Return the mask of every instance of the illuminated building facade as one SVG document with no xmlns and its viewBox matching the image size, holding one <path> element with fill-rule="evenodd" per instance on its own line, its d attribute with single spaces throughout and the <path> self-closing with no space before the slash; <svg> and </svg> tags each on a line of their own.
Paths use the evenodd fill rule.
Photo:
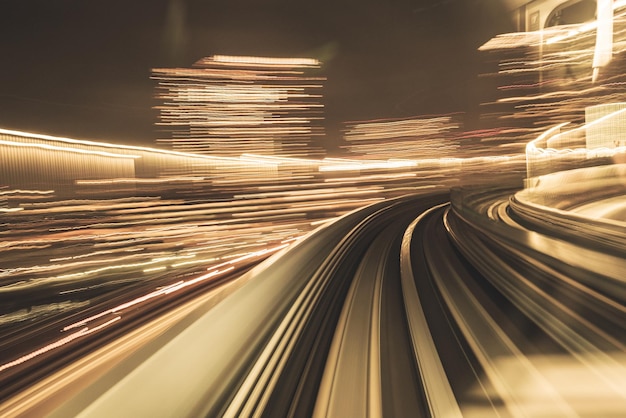
<svg viewBox="0 0 626 418">
<path fill-rule="evenodd" d="M 448 115 L 443 116 L 414 118 L 390 119 L 350 122 L 346 124 L 344 136 L 347 145 L 343 147 L 349 154 L 360 158 L 373 159 L 429 159 L 456 156 L 459 145 L 457 139 L 461 124 L 456 117 Z"/>
<path fill-rule="evenodd" d="M 304 58 L 276 58 L 225 56 L 216 56 L 200 59 L 190 68 L 162 68 L 153 70 L 153 78 L 158 82 L 156 96 L 162 103 L 157 107 L 160 113 L 160 120 L 157 124 L 163 134 L 158 143 L 176 151 L 222 156 L 239 156 L 246 153 L 264 155 L 299 157 L 314 157 L 322 155 L 322 149 L 316 145 L 316 140 L 324 135 L 323 118 L 322 90 L 324 78 L 316 75 L 320 68 L 320 61 Z"/>
<path fill-rule="evenodd" d="M 157 195 L 181 191 L 182 185 L 195 191 L 208 190 L 213 194 L 230 189 L 264 182 L 275 184 L 279 175 L 288 176 L 279 172 L 277 163 L 259 158 L 234 158 L 183 153 L 161 149 L 113 144 L 4 129 L 0 128 L 0 208 L 3 196 L 15 196 L 15 190 L 44 191 L 44 195 L 53 194 L 57 197 L 97 195 Z"/>
<path fill-rule="evenodd" d="M 613 148 L 626 146 L 626 139 L 623 134 L 626 130 L 626 103 L 610 103 L 591 106 L 585 109 L 586 130 L 585 130 L 586 149 L 603 148 Z"/>
<path fill-rule="evenodd" d="M 523 13 L 526 24 L 520 26 L 520 32 L 497 35 L 479 48 L 483 53 L 485 65 L 489 67 L 482 76 L 497 81 L 497 92 L 495 96 L 483 101 L 482 126 L 497 127 L 501 130 L 513 129 L 521 150 L 524 143 L 535 138 L 547 128 L 563 123 L 582 124 L 586 122 L 586 109 L 601 103 L 621 103 L 626 101 L 626 75 L 623 64 L 626 57 L 626 1 L 609 2 L 610 14 L 607 21 L 594 17 L 596 1 L 591 5 L 588 1 L 545 1 L 526 2 L 515 13 Z M 529 26 L 530 15 L 538 16 L 539 24 Z"/>
</svg>

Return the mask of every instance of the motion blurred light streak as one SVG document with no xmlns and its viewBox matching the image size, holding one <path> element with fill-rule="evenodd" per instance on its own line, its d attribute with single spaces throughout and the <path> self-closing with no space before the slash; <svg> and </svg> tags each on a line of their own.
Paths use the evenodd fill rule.
<svg viewBox="0 0 626 418">
<path fill-rule="evenodd" d="M 266 248 L 256 252 L 249 253 L 242 255 L 238 256 L 234 259 L 228 261 L 224 263 L 218 264 L 207 269 L 208 270 L 218 269 L 219 268 L 227 265 L 231 265 L 248 259 L 264 255 L 275 252 L 287 247 L 288 243 L 271 248 Z"/>
<path fill-rule="evenodd" d="M 93 151 L 76 148 L 62 147 L 55 146 L 46 144 L 32 144 L 16 142 L 10 141 L 0 140 L 0 145 L 4 145 L 18 147 L 23 147 L 36 148 L 55 151 L 63 151 L 72 153 L 96 155 L 100 156 L 116 158 L 128 158 L 132 159 L 137 158 L 141 157 L 137 155 L 130 155 L 116 154 L 107 152 L 99 151 Z"/>
<path fill-rule="evenodd" d="M 613 53 L 613 0 L 597 0 L 597 19 L 596 40 L 592 65 L 593 69 L 592 81 L 596 82 L 598 78 L 600 69 L 605 66 L 611 61 Z"/>
<path fill-rule="evenodd" d="M 332 165 L 326 164 L 319 167 L 320 172 L 337 171 L 354 171 L 376 169 L 389 169 L 409 167 L 415 167 L 418 163 L 415 161 L 383 161 L 379 162 L 353 162 L 345 164 Z"/>
<path fill-rule="evenodd" d="M 0 372 L 23 363 L 34 358 L 86 335 L 96 332 L 116 322 L 122 318 L 118 316 L 102 324 L 98 325 L 93 328 L 84 328 L 43 347 L 17 359 L 0 365 Z"/>
<path fill-rule="evenodd" d="M 240 56 L 216 55 L 212 57 L 213 61 L 221 63 L 236 64 L 240 64 L 244 66 L 258 66 L 262 67 L 271 66 L 285 66 L 286 68 L 311 67 L 319 67 L 321 63 L 318 60 L 310 58 L 287 58 L 265 57 Z M 203 60 L 211 60 L 211 58 L 206 58 Z"/>
<path fill-rule="evenodd" d="M 22 131 L 12 130 L 0 128 L 0 137 L 6 140 L 15 138 L 32 143 L 40 143 L 45 144 L 49 141 L 58 144 L 70 144 L 87 147 L 92 146 L 96 150 L 100 148 L 112 148 L 118 150 L 118 152 L 125 151 L 147 152 L 182 157 L 189 157 L 210 159 L 214 159 L 222 161 L 234 161 L 234 159 L 215 155 L 207 156 L 198 155 L 162 149 L 136 146 L 115 144 L 104 142 L 83 140 L 42 134 Z"/>
</svg>

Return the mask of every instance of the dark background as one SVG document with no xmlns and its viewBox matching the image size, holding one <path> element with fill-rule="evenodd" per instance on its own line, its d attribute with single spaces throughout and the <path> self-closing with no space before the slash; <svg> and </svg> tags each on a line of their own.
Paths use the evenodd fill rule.
<svg viewBox="0 0 626 418">
<path fill-rule="evenodd" d="M 493 0 L 354 0 L 268 0 L 226 0 L 222 1 L 176 0 L 135 1 L 131 0 L 0 0 L 0 127 L 121 143 L 153 145 L 157 136 L 154 91 L 156 83 L 150 79 L 151 69 L 157 67 L 190 67 L 197 59 L 214 54 L 313 57 L 324 61 L 322 73 L 327 79 L 324 92 L 329 146 L 336 144 L 343 121 L 427 115 L 461 111 L 469 115 L 469 126 L 476 111 L 481 91 L 476 81 L 481 59 L 476 48 L 496 34 L 512 31 L 512 23 L 501 1 Z"/>
</svg>

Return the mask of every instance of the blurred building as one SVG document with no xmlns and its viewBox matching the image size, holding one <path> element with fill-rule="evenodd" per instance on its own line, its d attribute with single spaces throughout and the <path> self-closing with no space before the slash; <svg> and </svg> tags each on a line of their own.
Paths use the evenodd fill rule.
<svg viewBox="0 0 626 418">
<path fill-rule="evenodd" d="M 608 103 L 588 107 L 585 111 L 586 127 L 586 146 L 588 149 L 601 148 L 609 148 L 622 147 L 626 146 L 626 139 L 623 134 L 626 132 L 626 103 Z"/>
<path fill-rule="evenodd" d="M 345 125 L 344 139 L 347 145 L 343 146 L 350 156 L 369 159 L 431 159 L 436 158 L 458 156 L 458 137 L 461 126 L 458 115 L 441 115 L 443 116 L 389 119 L 349 122 Z"/>
<path fill-rule="evenodd" d="M 222 156 L 238 156 L 246 153 L 251 154 L 298 157 L 316 157 L 324 153 L 317 140 L 324 135 L 322 93 L 324 78 L 319 76 L 320 62 L 314 59 L 302 58 L 271 58 L 216 55 L 199 60 L 190 68 L 154 68 L 152 78 L 158 82 L 156 96 L 161 103 L 158 107 L 160 119 L 156 126 L 162 129 L 158 143 L 176 151 Z"/>
<path fill-rule="evenodd" d="M 579 125 L 586 123 L 586 109 L 601 103 L 620 103 L 626 101 L 626 75 L 623 64 L 626 57 L 626 1 L 607 2 L 609 17 L 607 21 L 596 18 L 596 1 L 578 0 L 565 1 L 561 0 L 516 1 L 510 0 L 510 4 L 516 6 L 511 12 L 518 22 L 519 32 L 498 35 L 481 46 L 484 67 L 481 78 L 495 81 L 497 91 L 484 99 L 481 112 L 481 127 L 514 132 L 514 138 L 503 137 L 498 143 L 517 141 L 520 149 L 528 142 L 550 127 L 564 123 Z M 607 58 L 600 60 L 599 55 Z"/>
</svg>

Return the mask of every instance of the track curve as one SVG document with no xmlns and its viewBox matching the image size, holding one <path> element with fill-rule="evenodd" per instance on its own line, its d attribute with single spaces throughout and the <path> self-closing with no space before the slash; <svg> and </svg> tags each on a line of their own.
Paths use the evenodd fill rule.
<svg viewBox="0 0 626 418">
<path fill-rule="evenodd" d="M 131 412 L 145 416 L 423 416 L 623 416 L 626 412 L 626 314 L 623 276 L 625 251 L 618 246 L 594 246 L 591 240 L 569 242 L 558 224 L 550 228 L 534 207 L 532 214 L 514 199 L 515 190 L 466 189 L 402 197 L 381 202 L 350 213 L 246 273 L 245 284 L 212 308 L 198 313 L 193 321 L 152 346 L 148 356 L 140 352 L 111 369 L 110 373 L 70 397 L 61 399 L 49 412 L 51 416 L 109 416 Z"/>
</svg>

